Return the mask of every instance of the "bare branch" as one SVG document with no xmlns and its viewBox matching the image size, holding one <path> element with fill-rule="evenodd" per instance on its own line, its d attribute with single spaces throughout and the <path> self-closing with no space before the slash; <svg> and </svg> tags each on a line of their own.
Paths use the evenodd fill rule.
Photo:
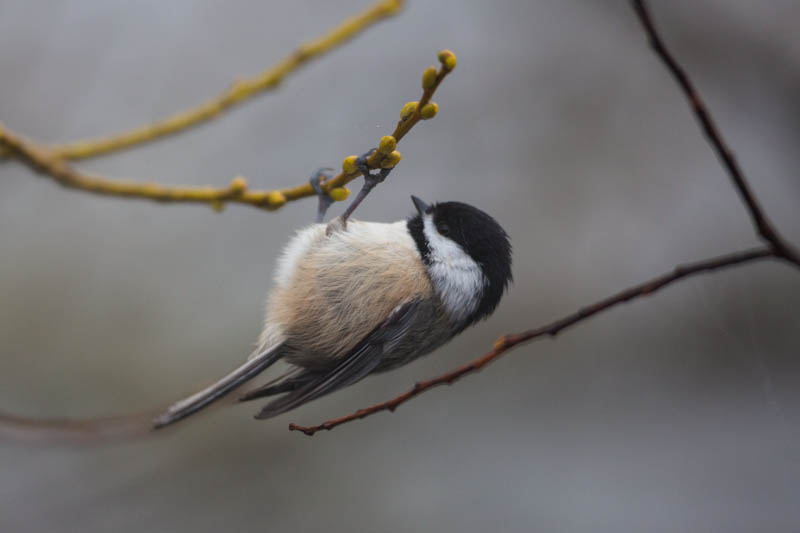
<svg viewBox="0 0 800 533">
<path fill-rule="evenodd" d="M 68 444 L 95 445 L 111 441 L 126 440 L 146 436 L 152 428 L 152 420 L 160 411 L 153 410 L 139 413 L 87 419 L 73 419 L 65 418 L 39 419 L 0 412 L 0 438 L 32 444 L 52 444 L 57 443 Z"/>
<path fill-rule="evenodd" d="M 254 77 L 235 81 L 228 89 L 209 101 L 156 122 L 110 136 L 55 145 L 47 147 L 51 154 L 62 159 L 80 159 L 93 157 L 125 149 L 183 131 L 216 118 L 229 109 L 266 91 L 276 89 L 284 78 L 306 63 L 342 45 L 372 25 L 399 12 L 404 6 L 404 0 L 381 0 L 362 12 L 351 17 L 319 38 L 304 43 L 277 64 Z"/>
<path fill-rule="evenodd" d="M 800 267 L 800 253 L 781 236 L 764 211 L 737 162 L 733 153 L 724 140 L 706 105 L 683 68 L 675 59 L 662 40 L 653 22 L 646 4 L 643 0 L 633 0 L 633 7 L 649 39 L 651 46 L 678 83 L 685 95 L 704 133 L 723 164 L 749 212 L 756 230 L 760 236 L 774 247 L 776 255 L 793 263 Z"/>
<path fill-rule="evenodd" d="M 394 398 L 359 410 L 351 414 L 311 426 L 303 426 L 292 423 L 288 428 L 293 431 L 300 431 L 310 436 L 321 430 L 330 430 L 345 423 L 370 416 L 381 411 L 393 411 L 402 404 L 423 393 L 437 386 L 451 384 L 469 374 L 477 372 L 516 346 L 547 336 L 554 337 L 560 332 L 606 310 L 634 299 L 649 295 L 674 282 L 686 277 L 776 256 L 770 247 L 761 247 L 694 263 L 677 266 L 673 271 L 624 290 L 620 292 L 543 326 L 516 334 L 505 335 L 497 340 L 492 350 L 469 363 L 447 373 L 432 379 L 416 383 L 413 388 Z"/>
</svg>

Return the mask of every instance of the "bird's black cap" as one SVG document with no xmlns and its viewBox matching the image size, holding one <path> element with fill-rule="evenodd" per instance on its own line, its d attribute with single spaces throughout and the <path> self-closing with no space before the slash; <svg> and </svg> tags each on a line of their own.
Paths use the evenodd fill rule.
<svg viewBox="0 0 800 533">
<path fill-rule="evenodd" d="M 494 218 L 471 205 L 459 202 L 445 202 L 428 205 L 417 197 L 411 196 L 418 213 L 408 221 L 408 228 L 424 261 L 430 265 L 430 253 L 429 244 L 424 233 L 424 215 L 430 215 L 438 233 L 458 244 L 480 267 L 485 277 L 486 283 L 483 289 L 478 306 L 464 327 L 490 315 L 497 306 L 508 285 L 513 279 L 511 270 L 512 258 L 512 248 L 507 233 Z"/>
</svg>

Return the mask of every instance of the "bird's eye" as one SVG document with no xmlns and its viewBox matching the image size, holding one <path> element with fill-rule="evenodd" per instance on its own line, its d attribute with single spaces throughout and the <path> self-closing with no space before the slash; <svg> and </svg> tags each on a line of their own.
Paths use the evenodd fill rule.
<svg viewBox="0 0 800 533">
<path fill-rule="evenodd" d="M 450 233 L 450 229 L 448 225 L 444 223 L 440 223 L 437 227 L 438 231 L 441 235 L 446 236 Z"/>
</svg>

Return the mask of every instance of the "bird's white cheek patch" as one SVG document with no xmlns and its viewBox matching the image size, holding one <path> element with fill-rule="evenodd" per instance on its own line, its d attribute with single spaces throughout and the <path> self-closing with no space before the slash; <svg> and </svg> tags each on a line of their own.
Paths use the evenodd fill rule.
<svg viewBox="0 0 800 533">
<path fill-rule="evenodd" d="M 424 219 L 424 233 L 428 242 L 430 262 L 428 269 L 435 289 L 451 318 L 458 322 L 466 319 L 477 309 L 485 283 L 485 278 L 479 265 L 455 242 L 439 234 L 434 225 L 430 215 L 426 215 Z"/>
</svg>

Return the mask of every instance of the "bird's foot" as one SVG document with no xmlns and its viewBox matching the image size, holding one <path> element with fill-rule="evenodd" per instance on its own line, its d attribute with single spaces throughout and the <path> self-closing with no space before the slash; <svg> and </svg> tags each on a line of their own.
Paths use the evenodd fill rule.
<svg viewBox="0 0 800 533">
<path fill-rule="evenodd" d="M 324 220 L 326 212 L 334 200 L 322 189 L 323 177 L 325 181 L 332 178 L 333 176 L 334 169 L 327 167 L 323 167 L 316 170 L 309 179 L 311 185 L 318 198 L 318 206 L 316 218 L 316 223 L 322 223 Z"/>
<path fill-rule="evenodd" d="M 352 213 L 375 186 L 384 181 L 391 171 L 391 168 L 371 169 L 368 164 L 368 158 L 378 149 L 372 149 L 357 158 L 355 164 L 364 177 L 364 184 L 358 194 L 353 200 L 341 217 L 345 223 Z"/>
</svg>

